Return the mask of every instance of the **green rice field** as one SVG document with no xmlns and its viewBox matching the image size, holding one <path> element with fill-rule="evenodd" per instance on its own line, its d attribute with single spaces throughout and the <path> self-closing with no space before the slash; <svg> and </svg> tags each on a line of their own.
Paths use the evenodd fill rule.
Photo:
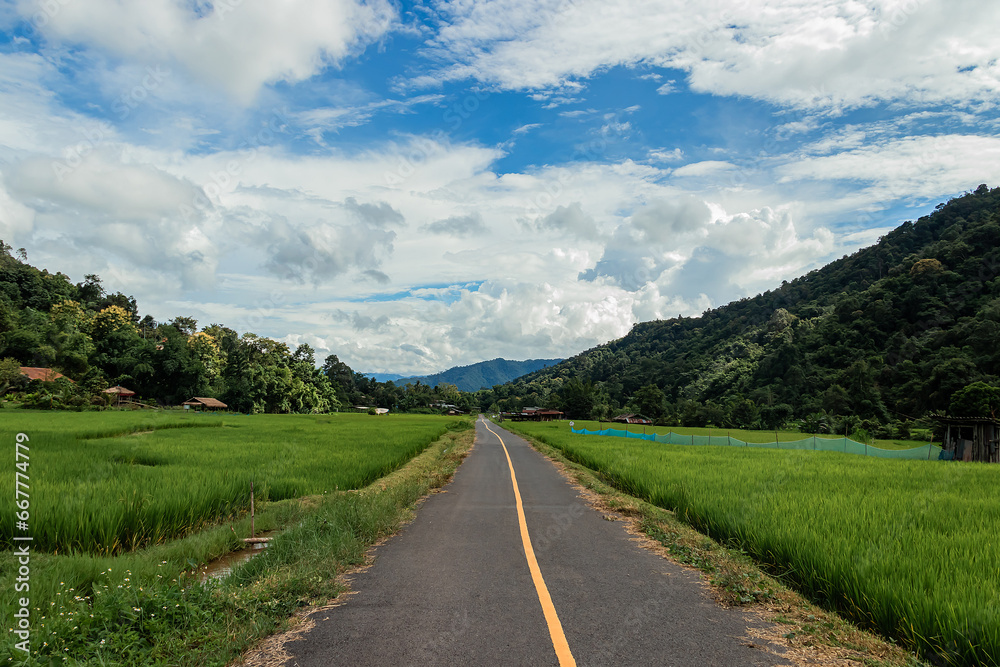
<svg viewBox="0 0 1000 667">
<path fill-rule="evenodd" d="M 5 410 L 0 411 L 0 430 L 7 438 L 13 467 L 14 435 L 21 431 L 29 436 L 30 533 L 36 550 L 58 553 L 118 554 L 187 535 L 211 523 L 245 514 L 249 510 L 251 481 L 258 503 L 362 487 L 405 463 L 448 430 L 448 421 L 439 417 L 396 415 L 376 417 L 352 414 L 318 415 L 215 415 L 192 413 L 60 413 Z M 0 540 L 10 549 L 14 528 L 13 503 L 6 503 L 0 523 Z M 0 495 L 14 498 L 14 468 L 0 478 Z"/>
<path fill-rule="evenodd" d="M 172 665 L 226 666 L 276 630 L 301 606 L 325 603 L 344 589 L 337 575 L 362 562 L 372 543 L 396 530 L 409 514 L 409 508 L 456 467 L 471 441 L 471 422 L 436 416 L 343 414 L 321 415 L 215 415 L 184 412 L 38 412 L 0 409 L 0 432 L 8 447 L 9 472 L 0 476 L 0 489 L 10 500 L 4 504 L 0 558 L 0 612 L 8 626 L 0 657 L 7 664 L 39 665 L 68 664 L 122 667 Z M 28 435 L 29 528 L 13 535 L 32 535 L 28 563 L 11 548 L 14 520 L 15 437 L 20 431 Z M 202 566 L 244 548 L 252 529 L 248 514 L 251 480 L 256 491 L 256 531 L 274 531 L 269 546 L 223 579 L 201 581 Z M 28 610 L 28 630 L 16 614 Z"/>
<path fill-rule="evenodd" d="M 568 423 L 504 422 L 504 426 L 556 447 L 569 458 L 599 472 L 621 490 L 671 510 L 694 527 L 753 556 L 759 563 L 815 600 L 922 653 L 937 663 L 963 665 L 1000 665 L 1000 466 L 976 463 L 879 459 L 840 453 L 675 445 L 621 438 L 570 434 Z"/>
</svg>

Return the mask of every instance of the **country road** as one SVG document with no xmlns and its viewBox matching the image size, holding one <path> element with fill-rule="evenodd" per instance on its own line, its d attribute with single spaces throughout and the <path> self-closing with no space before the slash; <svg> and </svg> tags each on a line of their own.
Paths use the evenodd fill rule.
<svg viewBox="0 0 1000 667">
<path fill-rule="evenodd" d="M 443 493 L 428 497 L 411 524 L 376 550 L 374 565 L 351 578 L 352 593 L 344 604 L 313 613 L 314 626 L 284 648 L 292 657 L 284 663 L 288 667 L 317 667 L 331 665 L 602 665 L 741 666 L 790 664 L 747 638 L 747 628 L 763 625 L 745 612 L 723 609 L 709 597 L 697 574 L 637 545 L 619 521 L 608 521 L 603 514 L 588 507 L 552 464 L 519 437 L 481 419 L 476 424 L 476 445 Z"/>
</svg>

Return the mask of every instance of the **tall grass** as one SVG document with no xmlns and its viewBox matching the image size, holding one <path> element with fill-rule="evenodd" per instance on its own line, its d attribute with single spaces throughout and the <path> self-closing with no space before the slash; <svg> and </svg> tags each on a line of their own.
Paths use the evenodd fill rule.
<svg viewBox="0 0 1000 667">
<path fill-rule="evenodd" d="M 252 481 L 258 503 L 362 487 L 407 461 L 448 430 L 447 419 L 426 416 L 302 415 L 213 416 L 112 413 L 29 413 L 1 411 L 0 433 L 26 432 L 30 439 L 31 529 L 34 549 L 60 553 L 119 554 L 195 532 L 208 524 L 248 512 Z M 13 503 L 6 504 L 0 514 L 0 539 L 9 549 L 14 528 Z M 10 475 L 0 475 L 0 495 L 14 497 L 13 468 Z"/>
<path fill-rule="evenodd" d="M 738 546 L 816 600 L 845 613 L 853 619 L 947 664 L 1000 665 L 1000 465 L 876 459 L 829 452 L 791 451 L 703 446 L 696 448 L 609 437 L 572 435 L 567 424 L 513 423 L 509 427 L 535 437 L 563 451 L 569 458 L 598 471 L 621 490 L 676 512 L 680 518 L 716 538 Z"/>
</svg>

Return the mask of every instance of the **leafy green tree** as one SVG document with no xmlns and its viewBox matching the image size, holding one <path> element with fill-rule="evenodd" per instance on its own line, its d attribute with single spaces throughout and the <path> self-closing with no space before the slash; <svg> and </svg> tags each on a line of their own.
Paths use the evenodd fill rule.
<svg viewBox="0 0 1000 667">
<path fill-rule="evenodd" d="M 22 387 L 27 384 L 27 378 L 21 374 L 20 367 L 20 363 L 15 358 L 5 358 L 0 361 L 0 397 L 12 389 Z"/>
<path fill-rule="evenodd" d="M 952 415 L 966 417 L 988 417 L 996 419 L 1000 413 L 1000 387 L 993 386 L 981 381 L 977 381 L 968 385 L 954 394 L 951 400 L 949 410 Z"/>
<path fill-rule="evenodd" d="M 595 403 L 595 388 L 593 382 L 589 380 L 584 381 L 579 378 L 572 378 L 564 383 L 559 392 L 559 404 L 568 417 L 574 419 L 587 419 L 591 418 Z"/>
<path fill-rule="evenodd" d="M 647 384 L 633 394 L 631 402 L 639 413 L 651 419 L 656 420 L 662 419 L 665 413 L 665 395 L 655 384 Z"/>
</svg>

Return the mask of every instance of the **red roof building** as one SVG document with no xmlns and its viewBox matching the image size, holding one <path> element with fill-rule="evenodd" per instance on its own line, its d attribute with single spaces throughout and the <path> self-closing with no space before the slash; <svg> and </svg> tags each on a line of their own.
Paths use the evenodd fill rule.
<svg viewBox="0 0 1000 667">
<path fill-rule="evenodd" d="M 49 368 L 33 367 L 20 367 L 21 374 L 29 378 L 29 380 L 34 380 L 50 382 L 60 378 L 64 378 L 65 376 Z"/>
</svg>

